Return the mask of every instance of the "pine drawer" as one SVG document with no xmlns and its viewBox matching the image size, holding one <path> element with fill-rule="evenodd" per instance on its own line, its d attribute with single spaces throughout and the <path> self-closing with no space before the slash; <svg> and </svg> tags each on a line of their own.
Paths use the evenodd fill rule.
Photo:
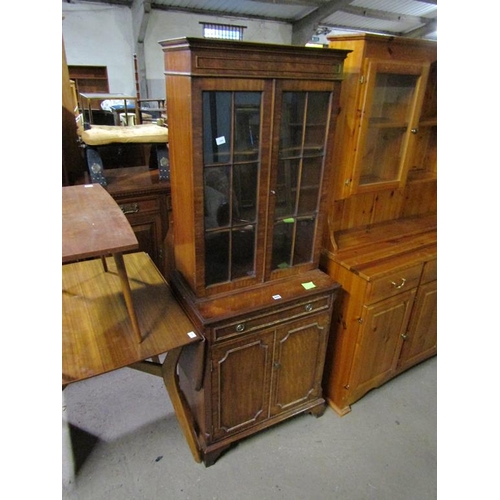
<svg viewBox="0 0 500 500">
<path fill-rule="evenodd" d="M 410 267 L 401 269 L 400 269 L 380 278 L 376 279 L 371 282 L 367 292 L 366 303 L 370 304 L 398 294 L 416 287 L 419 283 L 423 267 L 423 262 Z"/>
</svg>

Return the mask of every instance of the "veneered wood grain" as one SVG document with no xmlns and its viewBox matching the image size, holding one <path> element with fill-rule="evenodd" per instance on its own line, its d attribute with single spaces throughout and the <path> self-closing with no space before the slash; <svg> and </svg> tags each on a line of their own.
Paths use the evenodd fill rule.
<svg viewBox="0 0 500 500">
<path fill-rule="evenodd" d="M 108 272 L 104 272 L 100 259 L 68 264 L 62 267 L 62 361 L 63 385 L 127 366 L 133 363 L 200 340 L 200 335 L 188 335 L 194 327 L 172 295 L 170 288 L 148 256 L 142 252 L 124 255 L 133 300 L 143 338 L 141 343 L 137 342 L 123 297 L 120 281 L 113 258 L 107 258 Z"/>
</svg>

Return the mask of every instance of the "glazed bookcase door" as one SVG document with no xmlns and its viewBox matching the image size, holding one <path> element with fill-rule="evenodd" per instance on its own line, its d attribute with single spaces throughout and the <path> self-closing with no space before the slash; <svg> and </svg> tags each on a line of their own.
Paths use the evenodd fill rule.
<svg viewBox="0 0 500 500">
<path fill-rule="evenodd" d="M 295 85 L 290 82 L 282 82 L 278 84 L 276 116 L 274 127 L 275 138 L 273 142 L 270 209 L 268 220 L 269 235 L 267 240 L 271 243 L 267 251 L 267 271 L 272 278 L 298 272 L 301 267 L 305 270 L 316 266 L 319 258 L 319 242 L 322 220 L 320 215 L 325 196 L 325 165 L 329 157 L 333 128 L 330 123 L 337 96 L 335 94 L 336 86 L 332 83 L 312 82 L 306 86 Z"/>
<path fill-rule="evenodd" d="M 263 246 L 265 225 L 263 225 L 265 204 L 259 191 L 265 175 L 269 147 L 261 141 L 270 127 L 266 118 L 265 85 L 262 81 L 253 85 L 236 81 L 217 81 L 217 86 L 205 82 L 200 91 L 201 122 L 200 147 L 202 158 L 200 175 L 202 190 L 197 213 L 203 214 L 199 240 L 201 267 L 204 271 L 204 287 L 216 290 L 223 290 L 262 280 L 262 266 L 263 253 L 257 250 Z"/>
<path fill-rule="evenodd" d="M 354 169 L 353 186 L 354 192 L 362 192 L 382 188 L 401 187 L 406 179 L 409 163 L 408 153 L 412 148 L 418 129 L 419 114 L 429 70 L 429 63 L 407 63 L 367 60 L 367 69 L 363 78 L 364 90 L 360 107 L 363 111 L 361 118 L 360 129 L 356 150 Z"/>
</svg>

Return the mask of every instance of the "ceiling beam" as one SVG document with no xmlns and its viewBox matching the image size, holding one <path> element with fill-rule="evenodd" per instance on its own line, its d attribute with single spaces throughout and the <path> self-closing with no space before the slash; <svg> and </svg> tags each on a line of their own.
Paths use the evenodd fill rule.
<svg viewBox="0 0 500 500">
<path fill-rule="evenodd" d="M 292 23 L 292 45 L 304 45 L 310 41 L 311 37 L 315 32 L 322 19 L 327 17 L 340 10 L 344 7 L 349 5 L 353 0 L 333 0 L 324 3 L 312 12 L 298 21 Z"/>
<path fill-rule="evenodd" d="M 406 21 L 414 23 L 427 23 L 430 19 L 416 16 L 405 15 L 391 12 L 372 9 L 361 7 L 355 7 L 348 5 L 339 10 L 343 12 L 355 15 L 362 17 L 392 21 L 400 21 L 404 22 Z"/>
<path fill-rule="evenodd" d="M 414 30 L 405 33 L 404 36 L 410 38 L 422 38 L 429 34 L 437 31 L 437 20 L 433 19 L 424 25 Z"/>
<path fill-rule="evenodd" d="M 156 10 L 178 12 L 189 14 L 207 15 L 207 16 L 227 18 L 240 19 L 249 19 L 288 23 L 286 19 L 276 17 L 246 14 L 233 14 L 217 10 L 212 10 L 201 8 L 193 8 L 172 6 L 168 6 L 156 3 L 153 0 L 152 4 L 152 8 Z"/>
</svg>

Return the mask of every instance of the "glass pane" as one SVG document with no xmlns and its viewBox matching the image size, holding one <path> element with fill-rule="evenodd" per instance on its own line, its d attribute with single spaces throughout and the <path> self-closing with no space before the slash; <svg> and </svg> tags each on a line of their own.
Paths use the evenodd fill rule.
<svg viewBox="0 0 500 500">
<path fill-rule="evenodd" d="M 377 73 L 370 114 L 370 119 L 385 122 L 389 121 L 393 122 L 406 123 L 408 122 L 410 112 L 417 81 L 419 77 L 418 75 L 390 74 L 391 73 Z"/>
<path fill-rule="evenodd" d="M 254 275 L 255 238 L 255 225 L 249 225 L 237 230 L 233 230 L 232 235 L 232 268 L 231 279 L 247 277 Z"/>
<path fill-rule="evenodd" d="M 302 140 L 304 125 L 304 120 L 306 96 L 306 92 L 286 92 L 283 94 L 282 107 L 282 117 L 280 137 L 280 157 L 287 157 L 299 155 L 302 148 Z"/>
<path fill-rule="evenodd" d="M 293 238 L 295 219 L 293 218 L 289 218 L 278 221 L 274 224 L 273 242 L 272 265 L 272 269 L 281 269 L 289 267 L 291 265 L 291 261 Z"/>
<path fill-rule="evenodd" d="M 315 225 L 315 218 L 312 217 L 307 219 L 298 220 L 296 225 L 295 244 L 294 248 L 293 265 L 310 262 L 312 259 L 312 254 Z"/>
<path fill-rule="evenodd" d="M 205 168 L 204 175 L 204 194 L 205 230 L 228 226 L 230 223 L 230 206 L 229 187 L 231 184 L 230 174 L 231 176 L 230 166 L 225 167 L 215 167 Z"/>
<path fill-rule="evenodd" d="M 315 213 L 318 208 L 319 195 L 319 191 L 322 171 L 323 157 L 319 157 L 303 158 L 303 168 L 302 172 L 298 208 L 298 214 Z"/>
<path fill-rule="evenodd" d="M 400 176 L 402 157 L 402 147 L 407 137 L 407 128 L 409 124 L 418 76 L 386 73 L 378 73 L 376 77 L 371 106 L 368 115 L 369 122 L 361 158 L 360 185 L 382 182 L 397 181 Z"/>
<path fill-rule="evenodd" d="M 206 286 L 255 275 L 255 250 L 257 229 L 258 197 L 257 191 L 260 165 L 260 149 L 259 144 L 261 120 L 261 92 L 229 92 L 203 92 L 204 193 L 206 269 L 205 282 Z"/>
<path fill-rule="evenodd" d="M 275 190 L 276 194 L 275 201 L 272 269 L 279 269 L 311 261 L 315 235 L 325 148 L 327 137 L 331 92 L 285 92 L 283 96 L 279 162 Z"/>
<path fill-rule="evenodd" d="M 325 135 L 329 109 L 330 92 L 316 92 L 314 93 L 308 93 L 307 114 L 306 130 L 304 146 L 307 155 L 309 153 L 314 154 L 323 153 L 325 141 Z"/>
<path fill-rule="evenodd" d="M 255 161 L 258 159 L 260 130 L 260 93 L 250 92 L 237 92 L 234 94 L 235 104 L 235 131 L 234 162 L 245 161 Z"/>
<path fill-rule="evenodd" d="M 233 206 L 235 206 L 235 219 L 234 223 L 245 222 L 255 222 L 257 214 L 257 195 L 258 173 L 258 163 L 251 163 L 238 165 L 234 166 L 233 183 L 234 188 L 233 191 Z"/>
<path fill-rule="evenodd" d="M 223 163 L 228 163 L 230 158 L 232 103 L 232 96 L 230 92 L 203 92 L 203 142 L 204 164 Z"/>
<path fill-rule="evenodd" d="M 285 160 L 280 160 L 278 166 L 278 171 L 276 187 L 275 191 L 276 195 L 275 216 L 278 217 L 292 216 L 295 214 L 296 206 L 296 197 L 299 171 L 300 167 L 300 159 L 289 159 Z"/>
<path fill-rule="evenodd" d="M 377 128 L 369 127 L 365 141 L 364 154 L 362 158 L 362 170 L 360 180 L 360 184 L 370 184 L 380 182 L 386 182 L 398 179 L 401 164 L 402 148 L 407 131 L 405 128 Z"/>
<path fill-rule="evenodd" d="M 213 232 L 205 234 L 205 283 L 207 286 L 213 284 L 229 280 L 229 231 L 223 231 L 221 232 Z"/>
</svg>

